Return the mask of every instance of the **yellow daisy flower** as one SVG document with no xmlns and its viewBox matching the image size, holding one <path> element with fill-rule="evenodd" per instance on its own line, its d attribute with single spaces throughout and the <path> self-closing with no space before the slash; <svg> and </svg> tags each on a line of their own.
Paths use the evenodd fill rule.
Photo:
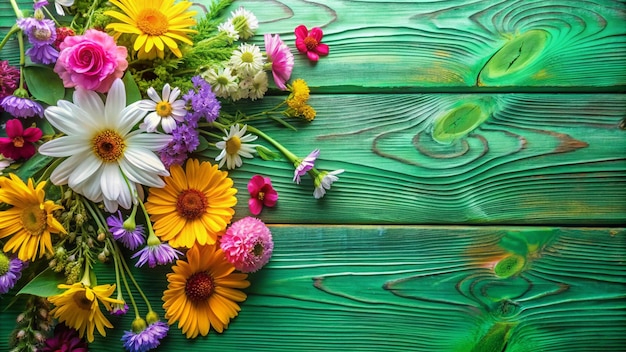
<svg viewBox="0 0 626 352">
<path fill-rule="evenodd" d="M 140 59 L 151 59 L 158 57 L 163 58 L 166 47 L 178 57 L 183 57 L 176 41 L 194 45 L 188 35 L 197 31 L 189 28 L 196 24 L 194 17 L 197 11 L 187 11 L 193 2 L 184 0 L 174 5 L 175 0 L 110 0 L 110 3 L 119 8 L 123 12 L 113 11 L 104 11 L 105 14 L 122 22 L 108 24 L 106 28 L 114 31 L 115 40 L 122 34 L 130 34 L 135 37 L 133 48 L 137 52 Z"/>
<path fill-rule="evenodd" d="M 163 295 L 165 317 L 170 325 L 178 321 L 178 326 L 188 338 L 194 338 L 199 335 L 206 336 L 211 328 L 220 333 L 227 328 L 230 320 L 238 315 L 240 308 L 236 302 L 242 302 L 248 297 L 240 289 L 248 287 L 247 274 L 233 273 L 235 267 L 225 260 L 223 251 L 213 246 L 194 246 L 187 253 L 187 261 L 180 260 L 172 267 L 173 273 L 167 274 L 168 286 Z"/>
<path fill-rule="evenodd" d="M 93 342 L 94 338 L 94 328 L 103 336 L 107 336 L 104 327 L 113 328 L 113 326 L 100 310 L 99 301 L 103 304 L 108 312 L 112 310 L 111 304 L 125 304 L 121 300 L 110 298 L 116 287 L 115 285 L 100 285 L 92 288 L 81 283 L 76 283 L 72 285 L 59 284 L 58 288 L 67 290 L 59 295 L 52 296 L 47 299 L 55 306 L 50 313 L 60 321 L 77 330 L 82 339 L 86 332 L 88 342 Z"/>
<path fill-rule="evenodd" d="M 55 210 L 64 208 L 51 201 L 44 201 L 45 194 L 44 187 L 46 183 L 42 182 L 34 186 L 31 178 L 26 185 L 16 174 L 10 174 L 9 178 L 0 176 L 0 202 L 13 206 L 6 210 L 0 211 L 0 239 L 13 235 L 6 243 L 3 248 L 4 252 L 17 252 L 19 260 L 26 261 L 33 261 L 47 253 L 53 253 L 51 233 L 67 233 L 61 223 L 52 216 Z"/>
<path fill-rule="evenodd" d="M 202 245 L 215 243 L 219 234 L 225 230 L 234 214 L 234 207 L 237 202 L 235 195 L 237 191 L 233 186 L 233 182 L 225 171 L 220 171 L 216 165 L 212 165 L 208 162 L 200 162 L 195 159 L 188 159 L 184 169 L 178 165 L 172 165 L 170 169 L 170 176 L 164 178 L 165 184 L 164 188 L 150 188 L 146 206 L 156 234 L 161 240 L 166 241 L 173 247 L 192 247 L 196 241 Z"/>
</svg>

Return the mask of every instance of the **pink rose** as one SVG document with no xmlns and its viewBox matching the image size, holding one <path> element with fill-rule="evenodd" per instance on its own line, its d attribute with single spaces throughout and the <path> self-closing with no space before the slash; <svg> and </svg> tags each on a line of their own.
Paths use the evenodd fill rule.
<svg viewBox="0 0 626 352">
<path fill-rule="evenodd" d="M 65 87 L 79 87 L 89 90 L 105 93 L 109 90 L 114 80 L 121 77 L 128 66 L 127 58 L 127 49 L 122 46 L 117 46 L 113 38 L 105 33 L 97 30 L 89 29 L 81 36 L 68 36 L 60 45 L 60 53 L 55 65 L 54 70 L 62 79 Z"/>
</svg>

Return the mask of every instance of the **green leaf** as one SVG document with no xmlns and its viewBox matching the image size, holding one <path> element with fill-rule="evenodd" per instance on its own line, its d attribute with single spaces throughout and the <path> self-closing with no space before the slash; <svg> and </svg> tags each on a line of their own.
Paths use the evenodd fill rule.
<svg viewBox="0 0 626 352">
<path fill-rule="evenodd" d="M 270 116 L 270 120 L 271 119 L 288 128 L 294 131 L 297 131 L 297 129 L 286 121 L 284 119 L 275 117 L 276 116 Z"/>
<path fill-rule="evenodd" d="M 14 173 L 18 176 L 25 181 L 30 177 L 34 177 L 36 175 L 41 171 L 47 167 L 54 158 L 49 156 L 45 156 L 37 153 L 21 165 Z"/>
<path fill-rule="evenodd" d="M 55 73 L 52 68 L 45 66 L 33 65 L 24 67 L 24 75 L 29 91 L 34 98 L 49 105 L 56 105 L 58 100 L 64 99 L 65 94 L 65 89 L 62 81 L 58 74 Z"/>
<path fill-rule="evenodd" d="M 200 152 L 206 150 L 209 146 L 209 144 L 207 140 L 203 136 L 199 136 L 199 144 L 197 148 L 196 147 L 195 152 Z"/>
<path fill-rule="evenodd" d="M 256 146 L 256 150 L 259 156 L 264 160 L 268 161 L 277 160 L 281 160 L 283 156 L 279 153 L 272 151 L 269 149 L 261 145 Z"/>
<path fill-rule="evenodd" d="M 60 289 L 56 285 L 65 283 L 65 279 L 63 275 L 55 272 L 49 268 L 47 268 L 23 287 L 17 294 L 29 294 L 42 297 L 47 297 L 57 295 L 64 292 Z"/>
<path fill-rule="evenodd" d="M 122 79 L 126 89 L 126 104 L 128 105 L 134 102 L 141 100 L 142 98 L 140 91 L 131 73 L 127 71 L 124 75 Z"/>
</svg>

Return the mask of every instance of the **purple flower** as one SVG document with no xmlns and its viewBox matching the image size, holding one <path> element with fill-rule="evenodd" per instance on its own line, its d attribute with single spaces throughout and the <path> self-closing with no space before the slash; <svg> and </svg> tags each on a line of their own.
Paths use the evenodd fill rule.
<svg viewBox="0 0 626 352">
<path fill-rule="evenodd" d="M 116 303 L 111 305 L 112 309 L 110 312 L 110 314 L 117 316 L 125 315 L 127 312 L 129 308 L 129 307 L 126 303 L 122 304 Z M 120 299 L 120 297 L 117 298 Z"/>
<path fill-rule="evenodd" d="M 160 151 L 160 157 L 167 169 L 172 165 L 182 165 L 187 158 L 189 153 L 195 151 L 199 144 L 199 135 L 196 129 L 186 124 L 179 124 L 172 132 L 172 139 L 165 148 Z"/>
<path fill-rule="evenodd" d="M 0 252 L 0 294 L 6 293 L 13 288 L 16 283 L 20 278 L 22 274 L 22 269 L 28 264 L 17 258 L 10 259 L 2 252 Z"/>
<path fill-rule="evenodd" d="M 17 24 L 23 32 L 27 34 L 30 43 L 35 46 L 52 45 L 56 39 L 56 29 L 54 21 L 45 18 L 39 19 L 32 17 L 25 18 L 17 19 Z"/>
<path fill-rule="evenodd" d="M 164 243 L 152 244 L 148 240 L 148 245 L 133 255 L 132 258 L 140 257 L 137 262 L 135 266 L 140 267 L 147 263 L 152 268 L 158 265 L 163 265 L 174 262 L 183 253 L 173 248 L 168 244 Z"/>
<path fill-rule="evenodd" d="M 297 165 L 294 174 L 293 182 L 300 183 L 300 177 L 304 175 L 307 172 L 314 167 L 314 163 L 319 155 L 320 151 L 319 149 L 315 149 Z"/>
<path fill-rule="evenodd" d="M 149 325 L 143 330 L 136 333 L 132 331 L 125 331 L 125 332 L 121 340 L 123 341 L 125 349 L 132 352 L 144 352 L 158 347 L 161 339 L 167 335 L 169 327 L 165 322 L 158 321 Z"/>
<path fill-rule="evenodd" d="M 215 121 L 219 114 L 221 107 L 221 105 L 212 90 L 211 85 L 199 76 L 195 76 L 191 79 L 195 89 L 191 89 L 182 97 L 187 103 L 190 109 L 185 118 L 190 125 L 195 128 L 198 122 L 201 118 L 205 118 L 207 122 Z"/>
<path fill-rule="evenodd" d="M 118 210 L 117 214 L 113 214 L 107 218 L 107 223 L 114 239 L 122 243 L 127 249 L 134 250 L 145 243 L 144 233 L 144 229 L 143 225 L 135 225 L 134 220 L 134 214 L 125 221 L 122 216 L 121 212 Z"/>
<path fill-rule="evenodd" d="M 259 219 L 252 217 L 245 217 L 232 224 L 221 238 L 220 245 L 224 253 L 225 257 L 236 269 L 245 273 L 257 271 L 265 265 L 269 260 L 272 254 L 274 245 L 271 233 L 265 224 Z"/>
<path fill-rule="evenodd" d="M 35 11 L 36 10 L 37 10 L 48 5 L 48 1 L 46 0 L 37 0 L 33 6 Z"/>
<path fill-rule="evenodd" d="M 50 64 L 55 63 L 59 55 L 59 52 L 53 46 L 49 45 L 45 45 L 41 46 L 33 46 L 26 51 L 26 53 L 31 59 L 35 63 L 43 64 L 47 65 Z"/>
<path fill-rule="evenodd" d="M 28 94 L 24 89 L 19 88 L 14 91 L 13 95 L 6 96 L 0 103 L 0 105 L 4 110 L 10 114 L 15 117 L 28 118 L 37 115 L 40 117 L 43 117 L 43 109 L 41 105 L 31 99 L 27 98 Z"/>
<path fill-rule="evenodd" d="M 88 351 L 88 345 L 84 340 L 80 338 L 77 330 L 68 327 L 63 323 L 58 323 L 55 328 L 53 336 L 48 338 L 45 342 L 41 352 L 55 352 L 59 351 L 86 352 Z"/>
</svg>

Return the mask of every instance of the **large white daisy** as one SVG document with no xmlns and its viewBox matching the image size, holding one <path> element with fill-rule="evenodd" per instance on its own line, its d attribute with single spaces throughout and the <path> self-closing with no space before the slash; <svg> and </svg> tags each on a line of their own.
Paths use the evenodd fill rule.
<svg viewBox="0 0 626 352">
<path fill-rule="evenodd" d="M 77 88 L 73 96 L 74 103 L 60 99 L 57 106 L 51 106 L 45 110 L 45 116 L 50 123 L 65 135 L 45 143 L 38 149 L 41 154 L 54 157 L 68 157 L 51 173 L 50 180 L 57 185 L 67 184 L 70 188 L 94 202 L 103 201 L 108 212 L 115 212 L 119 206 L 128 209 L 133 203 L 133 194 L 139 185 L 145 185 L 149 187 L 164 187 L 164 181 L 158 176 L 168 176 L 169 172 L 154 152 L 164 148 L 171 139 L 170 135 L 147 133 L 142 130 L 132 131 L 134 126 L 145 116 L 146 111 L 139 108 L 139 102 L 126 106 L 125 88 L 121 80 L 117 79 L 113 84 L 104 103 L 96 92 Z"/>
</svg>

